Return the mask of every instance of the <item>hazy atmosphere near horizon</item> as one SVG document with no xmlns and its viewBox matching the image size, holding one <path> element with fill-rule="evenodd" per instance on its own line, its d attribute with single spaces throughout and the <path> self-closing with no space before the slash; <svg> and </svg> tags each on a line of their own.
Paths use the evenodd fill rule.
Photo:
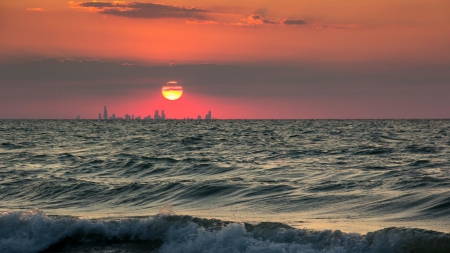
<svg viewBox="0 0 450 253">
<path fill-rule="evenodd" d="M 211 110 L 215 119 L 229 119 L 418 118 L 450 118 L 450 15 L 450 4 L 447 0 L 381 1 L 326 1 L 308 0 L 252 1 L 248 0 L 232 1 L 199 0 L 193 1 L 167 0 L 157 1 L 90 1 L 25 0 L 21 1 L 1 1 L 0 6 L 0 119 L 73 119 L 79 115 L 83 119 L 96 119 L 105 106 L 121 118 L 126 114 L 144 117 L 153 114 L 155 110 L 164 110 L 168 118 L 195 118 Z M 176 81 L 183 89 L 183 96 L 175 101 L 165 100 L 161 94 L 161 87 L 170 81 Z"/>
</svg>

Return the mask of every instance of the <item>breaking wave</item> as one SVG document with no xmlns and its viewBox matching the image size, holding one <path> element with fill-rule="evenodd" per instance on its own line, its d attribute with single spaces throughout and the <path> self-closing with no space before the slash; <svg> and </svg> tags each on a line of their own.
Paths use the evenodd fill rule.
<svg viewBox="0 0 450 253">
<path fill-rule="evenodd" d="M 160 214 L 155 216 L 143 218 L 109 219 L 80 219 L 72 217 L 50 217 L 40 210 L 36 209 L 22 212 L 5 212 L 0 214 L 0 252 L 9 253 L 92 252 L 107 248 L 111 252 L 127 252 L 126 249 L 136 252 L 265 252 L 306 252 L 310 253 L 319 252 L 384 252 L 450 252 L 450 234 L 420 229 L 398 228 L 388 228 L 368 233 L 364 235 L 353 233 L 344 233 L 340 231 L 322 230 L 295 229 L 282 223 L 264 223 L 254 224 L 229 222 L 213 219 L 205 219 L 189 216 Z"/>
</svg>

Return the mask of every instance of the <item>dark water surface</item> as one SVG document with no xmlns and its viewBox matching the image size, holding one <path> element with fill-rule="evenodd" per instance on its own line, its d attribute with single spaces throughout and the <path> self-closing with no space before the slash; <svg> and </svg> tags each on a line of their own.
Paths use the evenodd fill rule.
<svg viewBox="0 0 450 253">
<path fill-rule="evenodd" d="M 450 120 L 274 120 L 252 121 L 243 120 L 183 121 L 138 121 L 2 120 L 0 126 L 0 252 L 450 252 Z"/>
</svg>

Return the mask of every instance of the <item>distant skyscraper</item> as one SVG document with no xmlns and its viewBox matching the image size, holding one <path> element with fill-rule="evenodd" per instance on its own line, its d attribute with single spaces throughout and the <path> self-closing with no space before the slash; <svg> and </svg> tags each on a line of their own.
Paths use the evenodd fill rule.
<svg viewBox="0 0 450 253">
<path fill-rule="evenodd" d="M 202 120 L 202 117 L 199 115 L 198 114 L 197 120 Z"/>
<path fill-rule="evenodd" d="M 207 111 L 209 112 L 205 115 L 205 120 L 210 120 L 211 118 L 211 111 Z"/>
<path fill-rule="evenodd" d="M 158 119 L 156 120 L 160 119 L 164 120 L 166 117 L 165 112 L 164 114 L 164 110 L 162 110 L 161 115 L 160 117 L 158 110 L 155 110 L 154 119 Z"/>
<path fill-rule="evenodd" d="M 106 106 L 104 108 L 104 113 L 103 117 L 104 119 L 108 119 L 108 114 Z"/>
<path fill-rule="evenodd" d="M 102 116 L 100 112 L 98 118 L 100 121 L 102 118 Z"/>
</svg>

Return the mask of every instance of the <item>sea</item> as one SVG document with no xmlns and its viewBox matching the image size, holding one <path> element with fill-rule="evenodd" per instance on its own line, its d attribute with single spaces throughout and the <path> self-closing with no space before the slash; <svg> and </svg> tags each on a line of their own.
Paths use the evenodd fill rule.
<svg viewBox="0 0 450 253">
<path fill-rule="evenodd" d="M 327 253 L 382 253 L 450 252 L 450 120 L 0 120 L 0 253 L 11 253 L 162 252 L 200 252 Z"/>
</svg>

